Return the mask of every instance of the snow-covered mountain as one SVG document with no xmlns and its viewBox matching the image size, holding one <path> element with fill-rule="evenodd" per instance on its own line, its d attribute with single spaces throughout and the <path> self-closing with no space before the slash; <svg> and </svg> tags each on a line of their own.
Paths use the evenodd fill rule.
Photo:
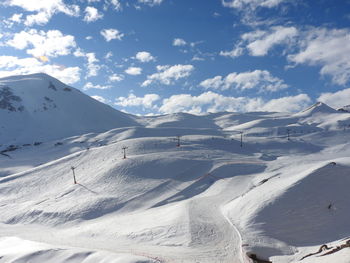
<svg viewBox="0 0 350 263">
<path fill-rule="evenodd" d="M 12 148 L 5 143 L 0 150 L 0 263 L 42 262 L 73 263 L 115 262 L 120 263 L 172 262 L 231 263 L 265 262 L 282 263 L 300 262 L 305 263 L 350 263 L 349 207 L 350 203 L 350 113 L 336 111 L 324 104 L 318 103 L 297 114 L 269 112 L 233 113 L 226 112 L 197 116 L 182 113 L 151 117 L 135 117 L 118 112 L 47 76 L 39 75 L 13 77 L 1 80 L 1 125 L 7 128 L 7 138 L 12 138 Z M 37 139 L 36 134 L 46 125 L 54 129 L 41 135 L 42 144 L 14 143 L 26 139 Z M 78 128 L 65 130 L 55 125 L 54 118 L 70 124 L 81 123 Z M 28 117 L 32 122 L 16 123 L 9 116 L 25 121 Z M 86 111 L 91 114 L 83 121 L 78 120 Z M 32 137 L 24 137 L 27 125 Z M 99 119 L 101 126 L 91 124 Z M 34 88 L 32 94 L 26 87 Z M 73 172 L 78 183 L 74 184 Z M 73 109 L 79 112 L 70 114 Z"/>
<path fill-rule="evenodd" d="M 344 106 L 340 108 L 337 109 L 338 111 L 345 112 L 349 113 L 350 111 L 350 105 L 345 105 L 347 106 Z"/>
<path fill-rule="evenodd" d="M 4 78 L 0 79 L 0 144 L 6 142 L 11 143 L 31 143 L 35 140 L 40 141 L 44 141 L 92 132 L 102 132 L 113 128 L 133 126 L 138 125 L 131 116 L 120 112 L 106 105 L 95 100 L 76 89 L 66 85 L 56 79 L 45 74 L 34 74 L 30 75 L 18 76 Z"/>
</svg>

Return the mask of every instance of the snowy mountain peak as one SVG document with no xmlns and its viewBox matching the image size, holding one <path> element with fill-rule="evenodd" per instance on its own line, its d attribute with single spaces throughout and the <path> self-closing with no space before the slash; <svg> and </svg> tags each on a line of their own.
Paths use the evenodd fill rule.
<svg viewBox="0 0 350 263">
<path fill-rule="evenodd" d="M 297 115 L 312 115 L 316 113 L 333 113 L 337 112 L 337 111 L 326 104 L 321 102 L 318 102 L 316 103 L 304 110 L 296 114 Z"/>
<path fill-rule="evenodd" d="M 0 143 L 14 140 L 22 142 L 26 142 L 36 140 L 45 140 L 65 137 L 92 132 L 100 132 L 116 128 L 134 126 L 138 125 L 131 116 L 118 111 L 107 105 L 101 103 L 84 94 L 76 89 L 66 85 L 58 80 L 46 74 L 36 74 L 17 76 L 13 76 L 0 79 L 0 118 L 3 124 L 0 128 L 1 139 Z"/>
</svg>

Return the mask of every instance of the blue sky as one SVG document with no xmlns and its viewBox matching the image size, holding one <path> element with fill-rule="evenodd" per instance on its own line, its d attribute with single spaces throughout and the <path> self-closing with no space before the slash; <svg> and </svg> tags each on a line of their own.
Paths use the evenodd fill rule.
<svg viewBox="0 0 350 263">
<path fill-rule="evenodd" d="M 123 111 L 142 115 L 162 114 L 183 111 L 197 114 L 222 111 L 297 111 L 317 101 L 322 101 L 333 107 L 339 107 L 350 104 L 350 0 L 321 0 L 317 1 L 291 0 L 55 0 L 3 0 L 0 7 L 0 77 L 38 72 L 45 72 L 99 100 Z"/>
</svg>

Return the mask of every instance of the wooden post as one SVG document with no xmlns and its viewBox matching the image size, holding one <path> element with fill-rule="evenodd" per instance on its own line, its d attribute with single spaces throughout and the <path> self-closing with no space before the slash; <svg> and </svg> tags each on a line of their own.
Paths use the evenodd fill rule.
<svg viewBox="0 0 350 263">
<path fill-rule="evenodd" d="M 121 149 L 123 149 L 123 159 L 126 159 L 126 149 L 127 149 L 129 148 L 125 146 Z"/>
<path fill-rule="evenodd" d="M 75 174 L 75 169 L 76 169 L 73 165 L 71 168 L 73 174 L 74 184 L 77 184 Z"/>
</svg>

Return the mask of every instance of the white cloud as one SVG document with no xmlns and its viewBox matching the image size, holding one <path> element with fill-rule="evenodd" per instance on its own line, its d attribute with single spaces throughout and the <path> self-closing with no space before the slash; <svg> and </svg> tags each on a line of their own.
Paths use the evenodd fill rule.
<svg viewBox="0 0 350 263">
<path fill-rule="evenodd" d="M 35 12 L 35 14 L 27 15 L 26 18 L 25 23 L 28 27 L 34 24 L 38 24 L 42 25 L 47 23 L 55 13 L 59 13 L 60 12 L 70 16 L 78 16 L 80 10 L 78 5 L 68 5 L 63 2 L 63 0 L 52 0 L 48 1 L 38 0 L 8 0 L 4 3 L 9 6 L 15 6 L 20 7 L 25 10 L 29 12 Z"/>
<path fill-rule="evenodd" d="M 103 14 L 98 11 L 99 10 L 93 7 L 89 6 L 85 8 L 85 15 L 83 19 L 84 21 L 90 23 L 88 22 L 93 22 L 99 19 L 103 18 Z"/>
<path fill-rule="evenodd" d="M 179 38 L 175 38 L 173 41 L 173 46 L 184 46 L 188 43 L 183 39 Z"/>
<path fill-rule="evenodd" d="M 201 82 L 199 85 L 207 89 L 222 89 L 225 83 L 224 78 L 223 80 L 222 76 L 216 76 L 213 78 L 207 79 Z"/>
<path fill-rule="evenodd" d="M 350 105 L 350 88 L 348 88 L 336 92 L 334 93 L 322 93 L 317 100 L 321 102 L 325 103 L 330 106 L 334 108 L 339 108 L 348 105 Z"/>
<path fill-rule="evenodd" d="M 112 86 L 107 86 L 97 85 L 99 84 L 95 85 L 90 82 L 88 82 L 84 85 L 83 90 L 96 89 L 98 89 L 103 90 L 112 88 L 110 87 Z"/>
<path fill-rule="evenodd" d="M 115 39 L 120 40 L 121 40 L 124 35 L 124 34 L 120 32 L 116 29 L 104 29 L 100 32 L 101 34 L 105 39 L 108 42 Z"/>
<path fill-rule="evenodd" d="M 87 73 L 86 78 L 97 76 L 99 69 L 100 71 L 101 66 L 96 63 L 100 61 L 96 58 L 96 57 L 95 53 L 91 52 L 90 53 L 86 53 L 79 48 L 78 49 L 77 48 L 73 54 L 73 55 L 77 57 L 84 57 L 86 60 L 87 61 L 85 65 L 87 70 Z"/>
<path fill-rule="evenodd" d="M 268 8 L 272 8 L 277 6 L 282 3 L 288 1 L 286 0 L 232 0 L 226 1 L 228 0 L 222 0 L 222 3 L 224 7 L 239 9 L 241 10 L 247 8 L 255 10 L 256 8 L 261 7 Z"/>
<path fill-rule="evenodd" d="M 104 58 L 107 60 L 111 60 L 109 59 L 113 56 L 113 52 L 109 51 L 105 56 Z"/>
<path fill-rule="evenodd" d="M 165 113 L 186 112 L 194 114 L 198 114 L 206 112 L 212 112 L 229 111 L 233 112 L 266 111 L 294 112 L 305 108 L 311 101 L 309 97 L 305 94 L 301 94 L 296 96 L 284 97 L 267 101 L 261 98 L 233 97 L 224 96 L 214 92 L 208 91 L 197 96 L 193 96 L 189 94 L 184 94 L 174 95 L 169 98 L 163 100 L 163 104 L 159 109 L 159 113 Z"/>
<path fill-rule="evenodd" d="M 129 68 L 125 70 L 125 74 L 126 73 L 130 75 L 140 75 L 142 72 L 142 68 L 138 67 L 129 67 Z"/>
<path fill-rule="evenodd" d="M 164 0 L 138 0 L 139 3 L 146 4 L 150 6 L 160 5 L 163 1 Z"/>
<path fill-rule="evenodd" d="M 31 29 L 28 31 L 22 31 L 18 33 L 14 34 L 14 36 L 11 40 L 7 41 L 7 45 L 11 46 L 17 49 L 21 49 L 22 50 L 27 48 L 26 52 L 36 57 L 43 56 L 54 57 L 71 54 L 71 49 L 77 46 L 73 35 L 64 35 L 58 30 L 50 30 L 46 32 L 41 30 L 39 31 L 35 29 Z"/>
<path fill-rule="evenodd" d="M 251 33 L 247 33 L 242 36 L 242 39 L 249 42 L 247 46 L 248 50 L 249 50 L 251 55 L 256 56 L 262 56 L 267 55 L 268 51 L 274 46 L 280 44 L 288 44 L 292 43 L 293 39 L 298 35 L 298 30 L 294 27 L 287 27 L 277 26 L 272 28 L 268 31 L 258 31 L 258 35 L 256 32 Z"/>
<path fill-rule="evenodd" d="M 255 56 L 263 56 L 267 55 L 270 49 L 277 45 L 285 44 L 286 45 L 290 45 L 295 42 L 297 36 L 299 32 L 295 27 L 289 27 L 275 26 L 266 31 L 258 30 L 252 32 L 246 33 L 241 36 L 241 41 L 237 44 L 235 46 L 232 51 L 221 51 L 220 55 L 224 56 L 228 56 L 234 58 L 243 55 L 245 48 L 249 50 L 250 55 Z"/>
<path fill-rule="evenodd" d="M 22 13 L 18 14 L 14 14 L 8 19 L 13 22 L 19 23 L 23 20 L 22 19 L 23 14 Z"/>
<path fill-rule="evenodd" d="M 190 76 L 190 75 L 194 69 L 193 65 L 185 65 L 180 64 L 172 66 L 167 65 L 163 66 L 157 66 L 157 68 L 158 72 L 151 75 L 147 76 L 147 80 L 145 80 L 142 84 L 142 86 L 148 86 L 153 83 L 158 83 L 166 85 L 171 85 L 176 81 L 182 78 L 184 78 Z"/>
<path fill-rule="evenodd" d="M 276 8 L 280 5 L 287 2 L 293 2 L 289 0 L 221 0 L 224 7 L 232 8 L 239 12 L 241 16 L 241 22 L 248 25 L 253 26 L 261 25 L 262 24 L 267 25 L 271 25 L 273 22 L 273 18 L 270 14 L 266 20 L 260 20 L 259 15 L 263 14 L 260 9 L 267 9 Z M 295 3 L 299 1 L 294 1 Z"/>
<path fill-rule="evenodd" d="M 135 58 L 141 62 L 145 63 L 146 62 L 155 61 L 155 59 L 151 54 L 151 53 L 145 51 L 141 51 L 136 54 Z"/>
<path fill-rule="evenodd" d="M 116 105 L 124 107 L 130 107 L 141 106 L 145 108 L 152 108 L 154 109 L 158 107 L 153 103 L 155 102 L 159 100 L 160 100 L 160 96 L 157 94 L 146 94 L 142 97 L 138 97 L 133 94 L 129 94 L 128 97 L 120 97 L 116 98 L 115 106 Z"/>
<path fill-rule="evenodd" d="M 111 102 L 107 99 L 101 96 L 97 95 L 90 96 L 92 97 L 92 98 L 102 103 L 107 104 Z"/>
<path fill-rule="evenodd" d="M 220 51 L 220 55 L 223 56 L 225 56 L 233 58 L 238 57 L 242 55 L 243 55 L 244 51 L 244 47 L 243 49 L 240 45 L 237 45 L 237 46 L 232 49 L 234 50 L 228 51 Z"/>
<path fill-rule="evenodd" d="M 80 79 L 80 67 L 66 67 L 62 65 L 50 64 L 46 64 L 34 58 L 19 58 L 12 56 L 0 56 L 0 77 L 4 77 L 14 75 L 22 75 L 42 72 L 50 75 L 58 79 L 67 84 L 77 83 Z"/>
<path fill-rule="evenodd" d="M 219 89 L 224 90 L 232 88 L 241 90 L 252 89 L 257 89 L 261 92 L 264 91 L 268 91 L 272 92 L 287 88 L 288 88 L 288 85 L 284 83 L 284 81 L 276 77 L 272 76 L 270 72 L 265 70 L 256 70 L 240 73 L 233 72 L 229 74 L 225 77 L 219 76 L 209 79 L 202 81 L 199 85 L 207 89 Z"/>
<path fill-rule="evenodd" d="M 85 55 L 87 60 L 87 64 L 86 65 L 88 71 L 87 74 L 86 78 L 87 77 L 97 76 L 99 69 L 100 71 L 101 66 L 95 63 L 99 62 L 100 61 L 96 58 L 95 53 L 91 52 L 92 53 L 86 53 Z"/>
<path fill-rule="evenodd" d="M 317 28 L 307 31 L 305 37 L 300 42 L 300 49 L 299 53 L 287 56 L 289 60 L 297 64 L 305 64 L 315 66 L 321 66 L 320 75 L 330 75 L 334 84 L 344 85 L 349 82 L 350 78 L 350 29 L 335 29 Z"/>
<path fill-rule="evenodd" d="M 87 40 L 90 40 L 94 38 L 92 36 L 88 36 L 84 38 Z"/>
<path fill-rule="evenodd" d="M 110 0 L 109 3 L 113 6 L 115 10 L 120 11 L 122 8 L 122 6 L 119 0 Z"/>
<path fill-rule="evenodd" d="M 120 74 L 114 74 L 110 76 L 109 77 L 109 81 L 112 82 L 119 82 L 123 80 L 124 78 L 124 76 Z"/>
</svg>

